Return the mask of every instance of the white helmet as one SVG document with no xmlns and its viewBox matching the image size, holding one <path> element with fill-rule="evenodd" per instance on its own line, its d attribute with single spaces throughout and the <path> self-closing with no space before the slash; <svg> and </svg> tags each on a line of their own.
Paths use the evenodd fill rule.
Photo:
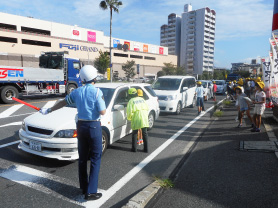
<svg viewBox="0 0 278 208">
<path fill-rule="evenodd" d="M 86 65 L 82 67 L 80 71 L 80 78 L 83 83 L 89 83 L 93 82 L 93 78 L 94 80 L 97 76 L 97 69 L 91 65 Z"/>
</svg>

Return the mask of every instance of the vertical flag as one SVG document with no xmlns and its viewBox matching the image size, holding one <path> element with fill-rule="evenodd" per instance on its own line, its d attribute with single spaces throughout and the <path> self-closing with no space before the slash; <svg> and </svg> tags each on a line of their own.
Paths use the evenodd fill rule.
<svg viewBox="0 0 278 208">
<path fill-rule="evenodd" d="M 265 58 L 262 58 L 261 60 L 263 72 L 263 77 L 262 81 L 263 80 L 265 84 L 265 88 L 267 96 L 268 98 L 269 96 L 269 89 L 270 85 L 271 71 L 271 63 L 269 57 Z"/>
<path fill-rule="evenodd" d="M 278 64 L 277 51 L 277 47 L 276 43 L 275 38 L 273 39 L 269 39 L 270 41 L 272 52 L 272 57 L 273 55 L 271 62 L 272 62 L 271 64 L 272 66 L 270 78 L 270 97 L 273 103 L 278 104 L 278 90 L 277 86 L 278 82 Z"/>
</svg>

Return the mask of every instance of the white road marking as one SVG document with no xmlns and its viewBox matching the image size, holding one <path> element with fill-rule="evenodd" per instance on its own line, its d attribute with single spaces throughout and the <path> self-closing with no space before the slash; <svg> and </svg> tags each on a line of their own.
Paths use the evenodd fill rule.
<svg viewBox="0 0 278 208">
<path fill-rule="evenodd" d="M 53 106 L 56 102 L 56 100 L 52 101 L 50 101 L 46 103 L 43 107 L 44 108 L 49 108 Z"/>
<path fill-rule="evenodd" d="M 7 167 L 0 171 L 0 177 L 7 179 L 26 186 L 63 200 L 76 204 L 81 205 L 85 202 L 84 195 L 82 195 L 81 190 L 77 187 L 79 187 L 78 183 L 75 183 L 71 180 L 63 178 L 41 171 L 31 168 L 25 166 L 9 164 L 3 164 L 3 162 L 0 162 L 1 166 Z M 97 190 L 100 192 L 105 193 L 105 190 Z"/>
<path fill-rule="evenodd" d="M 214 108 L 214 106 L 211 107 L 204 112 L 206 113 L 201 114 L 195 118 L 176 133 L 171 137 L 167 140 L 153 152 L 142 161 L 136 166 L 132 169 L 118 181 L 106 191 L 100 199 L 96 201 L 88 201 L 83 204 L 87 207 L 91 207 L 98 208 L 104 204 L 107 201 L 115 194 L 127 183 L 140 171 L 148 164 L 159 154 L 167 147 L 179 136 L 185 131 L 193 124 L 197 121 L 208 112 Z M 223 102 L 223 100 L 222 100 L 217 103 L 219 103 Z M 191 143 L 191 147 L 193 144 L 195 143 Z M 186 148 L 190 148 L 189 146 Z"/>
<path fill-rule="evenodd" d="M 16 105 L 11 107 L 4 111 L 5 112 L 0 113 L 0 118 L 4 118 L 8 117 L 24 105 L 22 104 L 18 105 Z"/>
<path fill-rule="evenodd" d="M 3 125 L 0 126 L 0 128 L 10 126 L 18 125 L 22 125 L 22 121 L 18 122 L 15 122 Z"/>
<path fill-rule="evenodd" d="M 4 147 L 5 147 L 21 142 L 19 140 L 14 142 L 13 142 L 2 145 L 0 145 L 0 149 Z"/>
<path fill-rule="evenodd" d="M 15 115 L 10 116 L 12 115 L 10 114 L 12 114 L 20 108 L 24 106 L 24 104 L 18 104 L 20 105 L 15 105 L 11 107 L 4 111 L 5 112 L 0 113 L 0 119 L 3 118 L 11 117 L 20 116 L 31 114 L 35 113 L 35 112 L 23 114 Z M 53 106 L 56 102 L 56 100 L 52 101 L 48 101 L 43 107 L 44 108 L 49 108 Z"/>
</svg>

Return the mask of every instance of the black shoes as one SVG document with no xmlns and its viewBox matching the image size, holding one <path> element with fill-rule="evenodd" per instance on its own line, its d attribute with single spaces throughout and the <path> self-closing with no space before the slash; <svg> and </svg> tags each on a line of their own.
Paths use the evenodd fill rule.
<svg viewBox="0 0 278 208">
<path fill-rule="evenodd" d="M 102 193 L 96 193 L 92 194 L 87 194 L 85 195 L 85 199 L 89 201 L 90 200 L 97 200 L 101 198 L 102 197 Z"/>
</svg>

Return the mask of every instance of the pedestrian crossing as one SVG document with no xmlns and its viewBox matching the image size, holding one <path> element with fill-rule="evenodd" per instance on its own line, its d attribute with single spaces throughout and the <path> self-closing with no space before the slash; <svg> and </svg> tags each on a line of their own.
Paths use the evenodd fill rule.
<svg viewBox="0 0 278 208">
<path fill-rule="evenodd" d="M 36 112 L 36 110 L 27 107 L 23 104 L 16 104 L 2 111 L 1 107 L 0 110 L 0 119 L 5 118 L 18 116 L 31 114 Z M 49 108 L 53 106 L 57 101 L 58 100 L 53 100 L 46 102 L 43 106 L 42 104 L 44 103 L 38 103 L 38 107 L 41 108 Z M 5 108 L 5 106 L 2 107 Z"/>
<path fill-rule="evenodd" d="M 2 160 L 0 162 L 1 169 L 0 172 L 0 177 L 4 178 L 17 183 L 28 187 L 44 193 L 63 200 L 76 204 L 83 206 L 86 206 L 87 202 L 84 198 L 84 196 L 79 188 L 78 178 L 74 181 L 51 174 L 38 170 L 18 164 L 14 164 L 8 161 Z M 105 190 L 97 190 L 102 193 L 105 193 Z"/>
</svg>

